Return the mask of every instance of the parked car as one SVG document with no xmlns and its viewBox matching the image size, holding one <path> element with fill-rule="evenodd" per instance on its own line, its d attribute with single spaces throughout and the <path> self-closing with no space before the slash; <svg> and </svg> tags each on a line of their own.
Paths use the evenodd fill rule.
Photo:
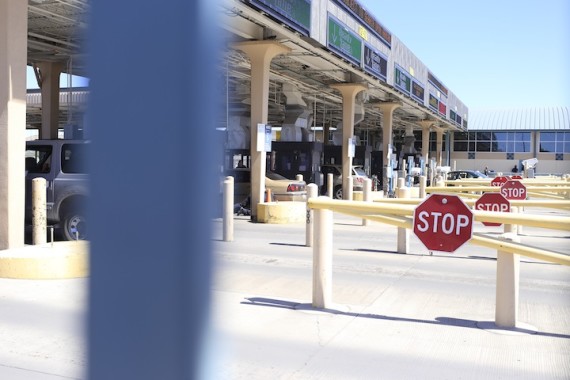
<svg viewBox="0 0 570 380">
<path fill-rule="evenodd" d="M 488 176 L 481 172 L 476 170 L 460 170 L 456 171 L 451 171 L 447 173 L 447 180 L 467 179 L 484 178 L 489 178 Z"/>
<path fill-rule="evenodd" d="M 273 201 L 306 201 L 307 197 L 306 188 L 306 182 L 289 179 L 281 175 L 271 171 L 267 171 L 265 178 L 265 187 L 270 190 Z M 235 168 L 226 171 L 226 175 L 234 177 L 234 198 L 236 203 L 244 201 L 251 193 L 251 174 L 249 168 Z"/>
<path fill-rule="evenodd" d="M 342 188 L 342 165 L 332 164 L 325 164 L 321 166 L 321 171 L 324 176 L 324 184 L 321 190 L 321 194 L 325 194 L 328 186 L 327 183 L 328 174 L 331 173 L 333 174 L 333 199 L 343 199 Z M 364 185 L 364 179 L 368 178 L 362 166 L 357 165 L 352 167 L 353 191 L 363 191 Z"/>
<path fill-rule="evenodd" d="M 46 194 L 47 221 L 48 225 L 53 225 L 62 232 L 64 240 L 83 240 L 88 238 L 87 229 L 87 223 L 85 211 L 88 197 L 88 176 L 85 163 L 88 146 L 88 142 L 83 140 L 35 140 L 26 142 L 25 165 L 26 172 L 25 181 L 25 217 L 27 226 L 32 224 L 32 179 L 40 177 L 45 178 L 47 183 Z"/>
</svg>

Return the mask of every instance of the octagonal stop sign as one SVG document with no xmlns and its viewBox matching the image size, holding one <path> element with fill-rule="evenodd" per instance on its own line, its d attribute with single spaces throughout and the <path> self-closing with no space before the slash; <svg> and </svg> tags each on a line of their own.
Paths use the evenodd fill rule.
<svg viewBox="0 0 570 380">
<path fill-rule="evenodd" d="M 525 200 L 527 197 L 527 192 L 526 187 L 521 181 L 517 180 L 509 180 L 501 186 L 500 192 L 506 199 L 511 200 Z"/>
<path fill-rule="evenodd" d="M 457 196 L 453 195 L 432 194 L 414 210 L 413 230 L 415 235 L 421 240 L 428 250 L 434 250 L 448 252 L 453 252 L 472 238 L 473 214 L 469 207 Z"/>
<path fill-rule="evenodd" d="M 508 178 L 505 176 L 498 176 L 493 179 L 490 184 L 492 186 L 496 186 L 500 187 L 501 186 L 508 181 Z"/>
<path fill-rule="evenodd" d="M 475 203 L 475 209 L 485 211 L 506 212 L 510 212 L 510 203 L 502 194 L 498 193 L 484 193 Z M 485 222 L 481 222 L 486 226 L 499 226 L 503 223 Z"/>
</svg>

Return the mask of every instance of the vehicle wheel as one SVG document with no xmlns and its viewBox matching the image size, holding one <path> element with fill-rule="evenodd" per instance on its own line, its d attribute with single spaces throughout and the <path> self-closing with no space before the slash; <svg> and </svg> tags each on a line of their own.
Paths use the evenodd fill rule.
<svg viewBox="0 0 570 380">
<path fill-rule="evenodd" d="M 87 227 L 86 220 L 85 216 L 78 212 L 70 212 L 65 215 L 63 221 L 63 235 L 64 239 L 69 241 L 76 240 L 87 240 Z"/>
<path fill-rule="evenodd" d="M 334 199 L 338 199 L 342 200 L 343 198 L 342 186 L 338 185 L 334 190 Z"/>
</svg>

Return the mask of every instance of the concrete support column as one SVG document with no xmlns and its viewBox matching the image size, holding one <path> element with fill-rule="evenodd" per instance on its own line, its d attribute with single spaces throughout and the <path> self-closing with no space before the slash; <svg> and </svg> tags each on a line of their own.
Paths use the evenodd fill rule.
<svg viewBox="0 0 570 380">
<path fill-rule="evenodd" d="M 385 196 L 389 194 L 389 187 L 387 173 L 387 167 L 389 160 L 388 152 L 389 146 L 393 148 L 393 130 L 392 126 L 393 118 L 393 112 L 403 104 L 400 103 L 392 102 L 390 103 L 383 103 L 378 106 L 382 113 L 382 131 L 383 143 L 382 141 L 384 159 L 383 178 L 383 189 Z"/>
<path fill-rule="evenodd" d="M 436 160 L 438 166 L 442 166 L 443 148 L 443 135 L 444 131 L 442 129 L 438 128 L 436 131 Z"/>
<path fill-rule="evenodd" d="M 257 129 L 257 124 L 266 124 L 268 120 L 269 78 L 271 61 L 276 55 L 289 53 L 291 49 L 274 41 L 249 41 L 236 44 L 234 47 L 242 51 L 248 55 L 251 65 L 251 124 L 250 128 L 251 140 L 251 145 L 250 149 L 251 159 L 250 163 L 251 171 L 251 220 L 257 223 L 257 205 L 263 201 L 265 188 L 266 156 L 266 152 L 261 152 L 257 151 L 258 138 Z"/>
<path fill-rule="evenodd" d="M 25 167 L 24 162 L 26 115 L 26 76 L 28 5 L 26 1 L 8 0 L 0 0 L 0 250 L 20 247 L 24 245 L 24 221 Z"/>
<path fill-rule="evenodd" d="M 348 179 L 352 174 L 352 157 L 348 157 L 349 153 L 348 139 L 354 137 L 354 127 L 355 99 L 357 94 L 362 91 L 367 90 L 367 86 L 359 83 L 345 83 L 330 86 L 341 93 L 343 100 L 343 117 L 342 150 L 342 162 L 343 194 L 343 199 L 347 200 L 352 192 L 352 189 L 349 190 Z"/>
<path fill-rule="evenodd" d="M 429 162 L 429 141 L 431 129 L 431 127 L 434 123 L 433 121 L 429 120 L 424 120 L 417 122 L 417 124 L 422 127 L 422 156 L 425 164 L 426 166 Z M 428 173 L 423 173 L 426 174 Z"/>
<path fill-rule="evenodd" d="M 55 62 L 42 62 L 36 65 L 39 70 L 39 77 L 41 82 L 39 85 L 41 89 L 42 99 L 42 124 L 39 135 L 41 139 L 58 139 L 59 113 L 60 75 L 64 67 L 63 63 Z"/>
</svg>

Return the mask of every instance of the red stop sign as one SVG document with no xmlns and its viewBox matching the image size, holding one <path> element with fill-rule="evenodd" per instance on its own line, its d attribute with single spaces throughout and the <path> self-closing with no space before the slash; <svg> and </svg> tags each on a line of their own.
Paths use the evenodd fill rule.
<svg viewBox="0 0 570 380">
<path fill-rule="evenodd" d="M 501 186 L 508 181 L 508 178 L 505 176 L 498 176 L 500 177 L 495 177 L 491 182 L 491 186 Z"/>
<path fill-rule="evenodd" d="M 512 178 L 510 179 L 515 180 L 521 180 L 524 178 L 520 175 L 514 175 L 510 177 Z"/>
<path fill-rule="evenodd" d="M 502 185 L 500 192 L 506 199 L 511 200 L 525 200 L 527 196 L 527 191 L 525 185 L 519 180 L 509 180 Z"/>
<path fill-rule="evenodd" d="M 472 238 L 473 213 L 469 208 L 458 196 L 452 195 L 432 194 L 414 210 L 413 230 L 415 235 L 421 240 L 428 250 L 434 250 L 448 252 L 453 252 Z"/>
<path fill-rule="evenodd" d="M 475 209 L 484 211 L 505 212 L 510 212 L 510 203 L 502 194 L 498 193 L 484 193 L 475 203 Z M 482 222 L 485 226 L 498 226 L 502 225 L 502 223 Z"/>
</svg>

